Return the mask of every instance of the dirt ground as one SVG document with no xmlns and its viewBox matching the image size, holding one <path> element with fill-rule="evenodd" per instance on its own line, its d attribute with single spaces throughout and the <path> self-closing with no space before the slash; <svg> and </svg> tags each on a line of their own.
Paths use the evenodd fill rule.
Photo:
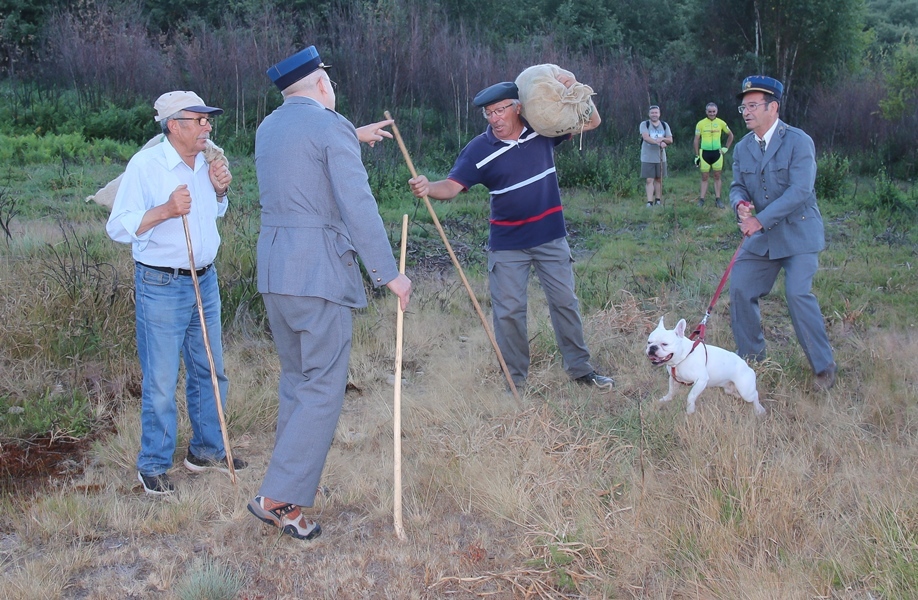
<svg viewBox="0 0 918 600">
<path fill-rule="evenodd" d="M 15 496 L 27 496 L 40 490 L 43 485 L 52 484 L 59 479 L 76 477 L 82 473 L 84 452 L 91 446 L 91 439 L 82 439 L 42 437 L 28 440 L 4 441 L 0 440 L 0 494 Z"/>
</svg>

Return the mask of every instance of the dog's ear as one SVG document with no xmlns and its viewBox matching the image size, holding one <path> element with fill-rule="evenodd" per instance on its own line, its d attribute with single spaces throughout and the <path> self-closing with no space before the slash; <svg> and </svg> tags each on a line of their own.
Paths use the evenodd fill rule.
<svg viewBox="0 0 918 600">
<path fill-rule="evenodd" d="M 684 337 L 684 334 L 687 323 L 686 323 L 685 319 L 680 319 L 675 328 L 675 332 L 677 336 L 681 338 Z"/>
<path fill-rule="evenodd" d="M 662 316 L 658 324 L 658 329 L 665 329 L 664 320 L 665 320 L 665 316 Z"/>
</svg>

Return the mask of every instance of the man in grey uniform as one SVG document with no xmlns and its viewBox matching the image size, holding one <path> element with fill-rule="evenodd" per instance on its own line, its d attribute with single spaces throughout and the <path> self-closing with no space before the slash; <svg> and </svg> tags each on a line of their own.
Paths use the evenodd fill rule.
<svg viewBox="0 0 918 600">
<path fill-rule="evenodd" d="M 783 83 L 770 77 L 755 75 L 746 78 L 737 97 L 740 102 L 739 110 L 750 132 L 736 145 L 730 198 L 743 235 L 747 237 L 734 265 L 730 281 L 731 319 L 734 336 L 740 356 L 760 360 L 765 357 L 765 340 L 762 332 L 759 299 L 770 292 L 781 268 L 785 271 L 786 301 L 797 338 L 815 374 L 814 387 L 818 390 L 828 390 L 834 385 L 837 369 L 818 301 L 811 290 L 813 278 L 818 268 L 818 253 L 825 248 L 824 227 L 815 194 L 816 163 L 814 142 L 806 133 L 781 121 L 778 114 L 783 94 Z"/>
<path fill-rule="evenodd" d="M 367 300 L 357 261 L 358 254 L 376 287 L 385 285 L 398 296 L 403 310 L 408 304 L 412 282 L 399 272 L 361 160 L 359 141 L 371 143 L 392 135 L 380 130 L 386 121 L 358 129 L 335 111 L 335 89 L 314 45 L 271 67 L 267 72 L 284 97 L 284 103 L 263 121 L 256 134 L 255 159 L 262 211 L 257 253 L 258 289 L 263 298 L 280 361 L 279 410 L 275 445 L 262 487 L 247 507 L 256 517 L 298 539 L 313 539 L 322 532 L 318 523 L 303 516 L 299 507 L 311 507 L 343 404 L 352 334 L 352 309 L 366 307 Z"/>
</svg>

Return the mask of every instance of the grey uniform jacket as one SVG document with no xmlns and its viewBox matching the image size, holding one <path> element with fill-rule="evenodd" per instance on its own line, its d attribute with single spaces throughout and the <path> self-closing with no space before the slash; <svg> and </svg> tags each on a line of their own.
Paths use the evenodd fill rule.
<svg viewBox="0 0 918 600">
<path fill-rule="evenodd" d="M 730 198 L 734 211 L 741 200 L 753 202 L 756 216 L 764 228 L 745 240 L 744 249 L 756 255 L 779 259 L 798 254 L 820 252 L 825 246 L 824 227 L 815 194 L 816 161 L 814 143 L 806 133 L 779 120 L 764 157 L 752 131 L 737 143 L 734 150 L 733 179 L 730 190 Z"/>
<path fill-rule="evenodd" d="M 344 117 L 309 98 L 291 97 L 263 120 L 256 133 L 255 159 L 262 211 L 257 251 L 258 292 L 319 298 L 358 309 L 368 304 L 356 257 L 360 256 L 375 286 L 385 285 L 399 274 L 378 208 L 369 186 L 354 126 Z"/>
</svg>

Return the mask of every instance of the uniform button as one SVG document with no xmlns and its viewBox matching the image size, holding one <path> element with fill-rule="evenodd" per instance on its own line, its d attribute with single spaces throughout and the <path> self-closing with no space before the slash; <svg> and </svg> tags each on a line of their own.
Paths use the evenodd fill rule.
<svg viewBox="0 0 918 600">
<path fill-rule="evenodd" d="M 349 266 L 353 266 L 353 263 L 352 262 L 348 262 L 347 265 L 347 266 L 351 267 Z"/>
<path fill-rule="evenodd" d="M 381 278 L 377 278 L 376 280 L 377 282 L 381 282 Z"/>
</svg>

